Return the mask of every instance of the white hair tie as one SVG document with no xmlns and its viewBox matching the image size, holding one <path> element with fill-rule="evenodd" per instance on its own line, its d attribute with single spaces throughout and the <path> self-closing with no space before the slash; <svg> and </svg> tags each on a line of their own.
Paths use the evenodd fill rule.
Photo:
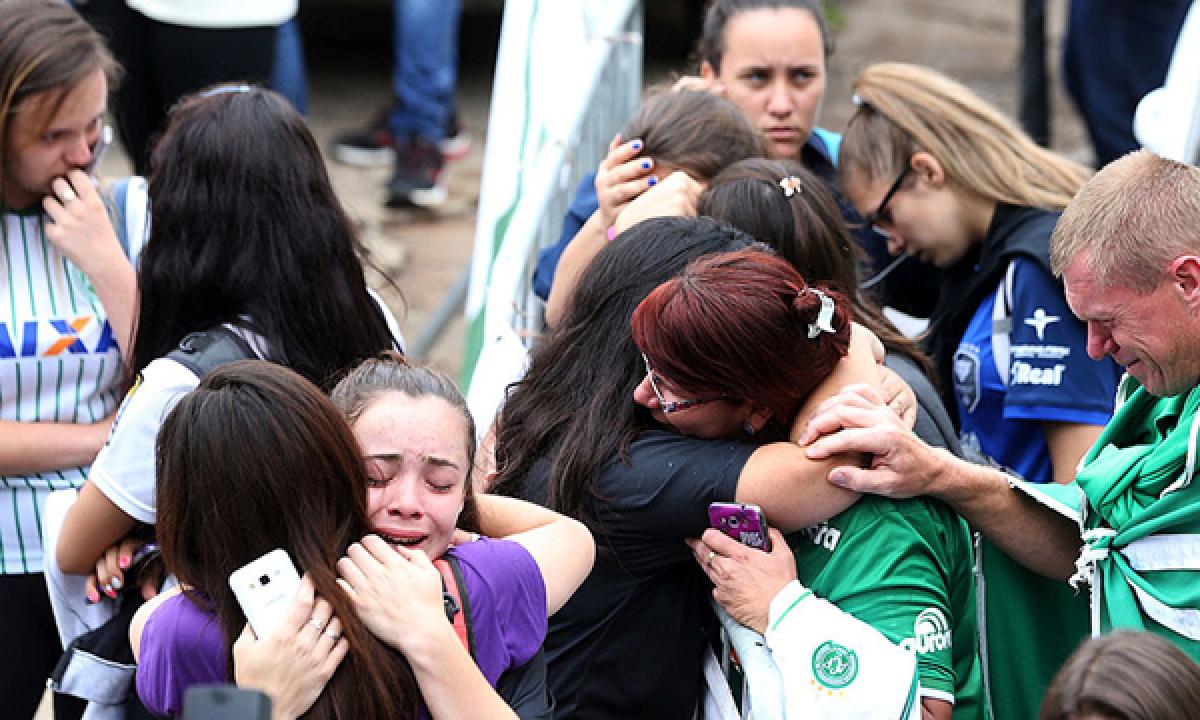
<svg viewBox="0 0 1200 720">
<path fill-rule="evenodd" d="M 808 339 L 815 339 L 823 332 L 831 334 L 836 332 L 832 325 L 832 321 L 835 313 L 835 304 L 832 298 L 819 289 L 808 287 L 805 291 L 814 293 L 819 297 L 821 305 L 815 322 L 810 323 L 808 327 Z"/>
</svg>

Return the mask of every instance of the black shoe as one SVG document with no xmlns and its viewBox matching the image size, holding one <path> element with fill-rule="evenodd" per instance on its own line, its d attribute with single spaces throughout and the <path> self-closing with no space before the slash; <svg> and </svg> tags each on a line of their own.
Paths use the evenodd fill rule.
<svg viewBox="0 0 1200 720">
<path fill-rule="evenodd" d="M 416 206 L 426 208 L 435 208 L 444 204 L 448 192 L 443 182 L 444 157 L 436 142 L 414 135 L 395 146 L 395 169 L 387 189 L 388 196 L 386 204 L 390 207 Z"/>
<path fill-rule="evenodd" d="M 356 131 L 348 132 L 337 137 L 333 144 L 333 155 L 336 160 L 345 164 L 366 167 L 378 167 L 386 165 L 391 162 L 394 155 L 395 138 L 388 126 L 388 119 L 390 108 L 384 108 L 375 114 L 367 127 Z"/>
<path fill-rule="evenodd" d="M 379 167 L 391 162 L 396 139 L 389 126 L 390 107 L 378 111 L 366 128 L 345 133 L 337 137 L 333 144 L 333 157 L 339 162 L 350 165 L 366 167 Z M 463 130 L 459 122 L 457 108 L 454 108 L 449 116 L 444 139 L 439 142 L 439 148 L 445 161 L 457 161 L 462 159 L 471 151 L 472 137 Z"/>
</svg>

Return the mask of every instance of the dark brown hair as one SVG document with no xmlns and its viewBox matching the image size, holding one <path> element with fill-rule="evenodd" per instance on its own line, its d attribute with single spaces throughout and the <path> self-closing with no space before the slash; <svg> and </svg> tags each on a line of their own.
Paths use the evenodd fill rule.
<svg viewBox="0 0 1200 720">
<path fill-rule="evenodd" d="M 549 464 L 545 504 L 558 512 L 594 525 L 588 506 L 599 499 L 593 486 L 606 464 L 622 459 L 628 461 L 628 448 L 639 432 L 653 425 L 649 415 L 633 401 L 633 391 L 645 376 L 645 368 L 632 337 L 630 319 L 636 305 L 659 284 L 679 273 L 689 261 L 704 254 L 739 249 L 753 242 L 746 234 L 707 218 L 663 217 L 642 221 L 619 235 L 596 255 L 580 282 L 564 316 L 531 352 L 528 371 L 520 381 L 511 386 L 498 423 L 496 443 L 497 479 L 492 492 L 526 498 L 526 478 L 540 461 Z"/>
<path fill-rule="evenodd" d="M 632 314 L 633 339 L 652 367 L 681 388 L 696 394 L 709 393 L 751 401 L 756 408 L 771 409 L 769 440 L 785 437 L 797 408 L 847 353 L 850 341 L 852 313 L 844 297 L 822 285 L 810 285 L 785 259 L 750 247 L 743 250 L 706 256 L 691 262 L 680 276 L 666 281 L 646 297 Z M 826 298 L 834 300 L 833 333 L 811 331 Z"/>
<path fill-rule="evenodd" d="M 329 601 L 341 622 L 350 651 L 306 718 L 415 718 L 420 696 L 412 670 L 403 656 L 380 641 L 366 629 L 337 580 L 335 564 L 351 544 L 370 532 L 365 503 L 367 479 L 360 450 L 344 417 L 316 387 L 291 370 L 264 361 L 250 360 L 226 364 L 209 373 L 167 416 L 157 438 L 158 535 L 165 565 L 189 589 L 185 595 L 218 618 L 228 652 L 247 621 L 226 581 L 232 571 L 275 548 L 285 549 L 301 571 L 311 576 L 317 595 Z"/>
<path fill-rule="evenodd" d="M 97 70 L 103 71 L 110 85 L 116 81 L 118 68 L 100 35 L 63 0 L 10 0 L 0 3 L 0 144 L 0 200 L 4 197 L 4 167 L 11 139 L 11 120 L 23 101 L 45 93 L 46 100 L 37 110 L 47 122 L 57 112 L 68 93 Z"/>
<path fill-rule="evenodd" d="M 733 225 L 774 249 L 810 282 L 823 283 L 846 296 L 853 304 L 855 319 L 878 337 L 889 352 L 901 354 L 913 361 L 929 377 L 933 377 L 930 361 L 914 342 L 898 331 L 877 306 L 858 292 L 857 266 L 863 252 L 850 236 L 836 201 L 826 185 L 798 162 L 756 158 L 737 162 L 719 173 L 700 197 L 698 212 Z M 781 184 L 786 177 L 791 188 L 790 196 Z"/>
<path fill-rule="evenodd" d="M 349 371 L 335 386 L 331 395 L 332 402 L 343 414 L 352 427 L 366 409 L 382 395 L 393 392 L 412 398 L 433 397 L 443 400 L 460 414 L 464 422 L 466 451 L 469 465 L 473 465 L 476 453 L 476 426 L 466 401 L 454 381 L 446 375 L 430 368 L 409 365 L 404 356 L 396 351 L 387 351 L 361 363 Z M 479 533 L 478 515 L 473 486 L 468 477 L 465 489 L 463 509 L 458 518 L 459 528 Z"/>
<path fill-rule="evenodd" d="M 1087 640 L 1071 655 L 1055 677 L 1044 698 L 1038 720 L 1081 720 L 1085 717 L 1100 717 L 1109 720 L 1195 720 L 1200 717 L 1200 667 L 1179 648 L 1164 638 L 1150 633 L 1125 630 Z"/>
<path fill-rule="evenodd" d="M 648 94 L 620 135 L 627 140 L 639 138 L 643 141 L 641 156 L 653 158 L 655 162 L 682 169 L 695 180 L 708 181 L 727 166 L 742 159 L 767 155 L 763 138 L 742 112 L 733 103 L 711 93 L 681 90 L 672 92 L 664 89 Z"/>
<path fill-rule="evenodd" d="M 395 345 L 382 310 L 369 293 L 363 271 L 365 250 L 332 187 L 322 155 L 303 117 L 281 95 L 259 87 L 223 86 L 183 98 L 171 111 L 165 132 L 154 148 L 148 185 L 154 208 L 149 239 L 138 261 L 139 306 L 131 365 L 136 372 L 176 347 L 187 334 L 226 324 L 242 325 L 261 337 L 269 358 L 291 368 L 327 391 L 341 371 Z"/>
<path fill-rule="evenodd" d="M 831 56 L 834 48 L 824 13 L 818 0 L 711 0 L 705 11 L 701 35 L 696 54 L 699 62 L 708 62 L 718 73 L 725 50 L 725 33 L 729 21 L 738 14 L 745 12 L 766 9 L 772 10 L 785 9 L 795 9 L 809 12 L 813 17 L 819 29 L 826 59 Z"/>
</svg>

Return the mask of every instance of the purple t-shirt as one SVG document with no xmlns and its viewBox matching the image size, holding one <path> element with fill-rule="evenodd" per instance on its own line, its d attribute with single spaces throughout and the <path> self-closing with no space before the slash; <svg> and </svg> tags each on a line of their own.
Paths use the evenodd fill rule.
<svg viewBox="0 0 1200 720">
<path fill-rule="evenodd" d="M 449 552 L 458 558 L 464 578 L 476 642 L 476 663 L 493 687 L 506 669 L 526 663 L 538 651 L 545 637 L 547 625 L 545 585 L 533 557 L 517 542 L 485 539 L 452 548 Z M 148 709 L 159 714 L 181 714 L 184 694 L 191 685 L 226 682 L 226 650 L 216 618 L 181 595 L 168 599 L 149 616 L 141 637 L 140 660 L 136 674 L 137 693 Z"/>
</svg>

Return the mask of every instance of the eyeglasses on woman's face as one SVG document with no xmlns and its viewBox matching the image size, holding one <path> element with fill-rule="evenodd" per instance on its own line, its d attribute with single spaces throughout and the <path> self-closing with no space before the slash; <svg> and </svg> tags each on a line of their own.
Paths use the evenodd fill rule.
<svg viewBox="0 0 1200 720">
<path fill-rule="evenodd" d="M 906 165 L 894 181 L 881 200 L 875 211 L 869 214 L 865 219 L 866 224 L 875 232 L 885 236 L 890 236 L 889 231 L 880 225 L 881 222 L 891 226 L 891 215 L 888 206 L 893 197 L 900 188 L 911 171 L 911 167 Z"/>
<path fill-rule="evenodd" d="M 660 387 L 660 380 L 650 364 L 647 357 L 643 352 L 642 357 L 645 364 L 648 379 L 652 390 L 659 404 L 660 410 L 665 414 L 669 414 L 718 401 L 728 399 L 726 395 L 716 395 L 697 398 L 671 401 L 667 401 Z"/>
</svg>

